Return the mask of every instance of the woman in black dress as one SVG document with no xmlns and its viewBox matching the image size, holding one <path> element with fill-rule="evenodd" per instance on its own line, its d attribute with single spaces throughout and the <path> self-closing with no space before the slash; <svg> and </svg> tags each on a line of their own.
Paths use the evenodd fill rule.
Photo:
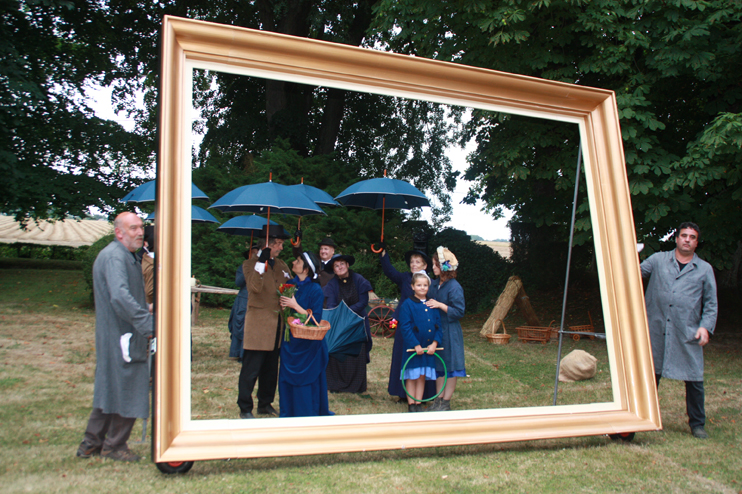
<svg viewBox="0 0 742 494">
<path fill-rule="evenodd" d="M 327 369 L 327 380 L 328 390 L 332 392 L 361 393 L 365 392 L 367 388 L 366 367 L 370 360 L 370 352 L 372 345 L 370 326 L 367 315 L 369 294 L 372 289 L 370 282 L 360 275 L 348 269 L 356 262 L 353 256 L 345 255 L 337 255 L 327 262 L 325 269 L 334 272 L 335 276 L 324 286 L 325 304 L 326 309 L 336 308 L 342 300 L 354 312 L 365 319 L 364 323 L 366 339 L 341 354 L 337 353 L 330 353 Z"/>
</svg>

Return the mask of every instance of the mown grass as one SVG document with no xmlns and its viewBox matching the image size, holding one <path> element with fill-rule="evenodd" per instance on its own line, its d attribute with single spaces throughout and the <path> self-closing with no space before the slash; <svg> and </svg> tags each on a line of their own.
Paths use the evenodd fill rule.
<svg viewBox="0 0 742 494">
<path fill-rule="evenodd" d="M 694 440 L 687 431 L 683 383 L 664 379 L 660 391 L 664 431 L 638 434 L 632 443 L 617 443 L 603 436 L 498 444 L 300 457 L 198 462 L 186 476 L 164 476 L 150 463 L 149 442 L 130 446 L 147 459 L 137 464 L 123 464 L 97 458 L 82 460 L 74 456 L 90 412 L 95 364 L 94 339 L 94 313 L 87 301 L 87 293 L 75 284 L 75 272 L 23 270 L 23 277 L 10 270 L 0 270 L 0 492 L 156 492 L 191 493 L 279 491 L 316 493 L 333 492 L 566 492 L 740 492 L 742 485 L 740 445 L 742 397 L 742 341 L 737 321 L 725 319 L 706 351 L 707 428 L 712 437 L 706 441 Z M 551 405 L 557 344 L 523 344 L 514 336 L 508 346 L 491 345 L 477 336 L 485 314 L 468 317 L 465 326 L 468 378 L 461 379 L 453 404 L 459 408 Z M 193 415 L 199 418 L 236 417 L 237 363 L 226 359 L 230 337 L 225 326 L 230 311 L 205 308 L 198 326 L 193 329 Z M 370 390 L 364 395 L 331 395 L 331 408 L 337 413 L 392 413 L 406 410 L 385 394 L 391 341 L 376 340 L 368 373 Z M 593 380 L 559 385 L 559 404 L 604 401 L 611 398 L 604 344 L 598 340 L 566 341 L 563 354 L 579 347 L 598 357 L 600 374 Z M 545 298 L 531 294 L 533 303 L 546 308 Z M 141 438 L 141 420 L 132 434 L 132 442 Z"/>
</svg>

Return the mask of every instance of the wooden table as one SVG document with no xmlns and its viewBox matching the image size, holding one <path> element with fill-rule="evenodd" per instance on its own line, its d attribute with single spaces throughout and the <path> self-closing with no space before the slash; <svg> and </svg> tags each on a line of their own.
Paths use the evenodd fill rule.
<svg viewBox="0 0 742 494">
<path fill-rule="evenodd" d="M 201 285 L 191 286 L 192 299 L 191 302 L 192 303 L 191 322 L 192 326 L 196 325 L 198 319 L 200 303 L 200 293 L 211 293 L 225 295 L 237 295 L 240 290 L 217 287 Z"/>
</svg>

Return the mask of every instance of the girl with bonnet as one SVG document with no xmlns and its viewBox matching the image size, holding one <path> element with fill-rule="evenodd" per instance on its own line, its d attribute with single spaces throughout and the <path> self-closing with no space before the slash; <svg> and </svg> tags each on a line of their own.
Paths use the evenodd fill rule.
<svg viewBox="0 0 742 494">
<path fill-rule="evenodd" d="M 440 310 L 442 340 L 439 346 L 443 347 L 440 354 L 446 366 L 448 379 L 444 390 L 427 409 L 427 411 L 443 411 L 451 409 L 450 402 L 455 390 L 457 378 L 466 376 L 463 335 L 462 328 L 459 321 L 465 314 L 465 302 L 463 289 L 456 279 L 459 264 L 455 255 L 447 248 L 440 246 L 432 256 L 433 270 L 438 279 L 432 281 L 428 294 L 428 299 L 425 303 L 428 307 Z M 438 363 L 436 384 L 439 392 L 443 386 L 444 381 L 443 366 Z"/>
</svg>

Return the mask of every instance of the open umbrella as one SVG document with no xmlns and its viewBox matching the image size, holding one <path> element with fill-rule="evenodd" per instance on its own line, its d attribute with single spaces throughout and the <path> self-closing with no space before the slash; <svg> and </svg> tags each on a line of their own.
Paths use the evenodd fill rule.
<svg viewBox="0 0 742 494">
<path fill-rule="evenodd" d="M 410 209 L 415 207 L 430 206 L 429 201 L 425 195 L 411 184 L 401 180 L 387 178 L 385 170 L 385 177 L 365 180 L 349 186 L 335 198 L 338 202 L 345 206 L 355 206 L 382 210 L 382 220 L 381 243 L 384 239 L 384 209 Z M 372 243 L 371 248 L 374 253 L 379 253 L 382 249 L 375 249 Z"/>
<path fill-rule="evenodd" d="M 332 198 L 332 196 L 326 192 L 316 187 L 304 184 L 304 180 L 302 176 L 301 183 L 289 186 L 290 189 L 296 190 L 304 194 L 317 204 L 319 206 L 339 206 L 340 204 Z M 290 240 L 293 246 L 298 245 L 299 238 Z M 301 216 L 298 221 L 297 230 L 301 230 Z"/>
<path fill-rule="evenodd" d="M 278 224 L 272 221 L 269 221 L 262 217 L 252 214 L 254 215 L 249 215 L 239 216 L 229 219 L 216 229 L 218 231 L 234 235 L 251 236 L 255 233 L 261 231 L 264 225 L 269 224 L 278 226 Z"/>
<path fill-rule="evenodd" d="M 336 358 L 340 355 L 340 360 L 344 360 L 344 356 L 356 356 L 360 353 L 362 343 L 365 342 L 367 337 L 364 325 L 364 318 L 355 313 L 348 307 L 344 301 L 341 301 L 339 305 L 332 309 L 324 309 L 322 313 L 322 318 L 330 322 L 330 329 L 324 337 L 328 347 L 328 352 Z"/>
<path fill-rule="evenodd" d="M 127 203 L 138 203 L 155 201 L 155 197 L 156 181 L 152 181 L 146 182 L 134 189 L 122 198 L 121 201 Z M 192 199 L 202 199 L 209 200 L 208 196 L 192 183 Z"/>
<path fill-rule="evenodd" d="M 193 223 L 219 223 L 219 221 L 210 213 L 202 208 L 196 206 L 192 206 L 192 212 L 191 214 Z M 155 213 L 151 212 L 144 220 L 155 220 Z"/>
<path fill-rule="evenodd" d="M 325 213 L 317 204 L 304 194 L 287 186 L 270 181 L 262 183 L 242 186 L 229 192 L 212 204 L 209 208 L 214 208 L 224 212 L 249 212 L 266 214 L 269 221 L 271 212 L 299 216 Z"/>
</svg>

